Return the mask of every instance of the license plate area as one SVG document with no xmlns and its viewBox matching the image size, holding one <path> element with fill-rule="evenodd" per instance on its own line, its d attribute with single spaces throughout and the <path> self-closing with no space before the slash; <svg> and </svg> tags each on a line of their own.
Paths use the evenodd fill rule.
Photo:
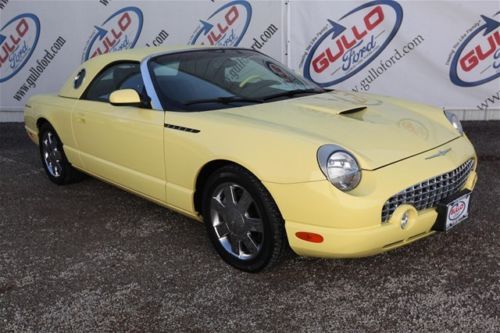
<svg viewBox="0 0 500 333">
<path fill-rule="evenodd" d="M 470 201 L 471 191 L 465 190 L 447 199 L 443 202 L 439 204 L 437 208 L 438 216 L 437 220 L 432 229 L 438 231 L 449 231 L 449 230 L 468 218 L 469 212 L 469 205 Z"/>
</svg>

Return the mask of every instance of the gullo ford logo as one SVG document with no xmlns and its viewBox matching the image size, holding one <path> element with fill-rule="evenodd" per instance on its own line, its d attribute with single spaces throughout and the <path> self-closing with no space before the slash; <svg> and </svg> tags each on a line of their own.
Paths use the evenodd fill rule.
<svg viewBox="0 0 500 333">
<path fill-rule="evenodd" d="M 33 53 L 37 45 L 40 33 L 40 22 L 37 16 L 26 12 L 15 17 L 6 23 L 0 30 L 0 82 L 7 81 L 19 72 L 27 62 Z"/>
<path fill-rule="evenodd" d="M 252 6 L 246 1 L 232 1 L 221 7 L 205 20 L 200 20 L 200 26 L 196 29 L 191 38 L 189 44 L 194 45 L 194 44 L 216 46 L 238 46 L 245 34 L 251 21 L 252 13 Z"/>
<path fill-rule="evenodd" d="M 450 67 L 450 79 L 455 85 L 463 87 L 471 87 L 481 85 L 496 79 L 500 77 L 500 22 L 496 19 L 481 15 L 482 21 L 477 28 L 470 32 L 457 48 L 453 56 Z M 499 18 L 500 12 L 497 12 L 494 17 Z"/>
<path fill-rule="evenodd" d="M 452 206 L 449 212 L 448 218 L 452 221 L 456 220 L 461 216 L 464 211 L 466 207 L 466 205 L 464 201 L 459 201 Z"/>
<path fill-rule="evenodd" d="M 85 61 L 101 54 L 105 54 L 110 52 L 133 48 L 135 45 L 141 33 L 143 24 L 143 15 L 140 9 L 136 7 L 126 7 L 114 13 L 99 26 L 95 26 L 95 29 L 89 39 L 83 53 L 82 61 Z"/>
<path fill-rule="evenodd" d="M 360 71 L 376 58 L 388 45 L 400 28 L 403 16 L 402 8 L 397 2 L 380 0 L 366 3 L 352 10 L 343 16 L 337 21 L 329 20 L 324 32 L 311 45 L 305 61 L 303 71 L 305 77 L 322 86 L 333 86 L 351 77 Z"/>
</svg>

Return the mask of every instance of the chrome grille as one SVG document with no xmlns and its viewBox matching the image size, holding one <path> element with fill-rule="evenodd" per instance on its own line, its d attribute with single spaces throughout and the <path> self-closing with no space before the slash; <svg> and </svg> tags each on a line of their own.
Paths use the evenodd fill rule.
<svg viewBox="0 0 500 333">
<path fill-rule="evenodd" d="M 411 186 L 389 198 L 385 203 L 382 210 L 382 223 L 387 222 L 392 214 L 399 205 L 404 204 L 409 204 L 414 206 L 417 210 L 421 210 L 437 206 L 438 202 L 459 191 L 465 183 L 474 165 L 474 160 L 470 159 L 456 169 L 424 181 L 415 185 Z"/>
</svg>

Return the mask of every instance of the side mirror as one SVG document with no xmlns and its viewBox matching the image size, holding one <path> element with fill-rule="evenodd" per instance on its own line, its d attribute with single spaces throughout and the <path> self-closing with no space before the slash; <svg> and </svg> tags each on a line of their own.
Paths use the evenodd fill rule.
<svg viewBox="0 0 500 333">
<path fill-rule="evenodd" d="M 133 106 L 140 107 L 144 106 L 144 104 L 136 90 L 132 89 L 122 89 L 114 91 L 110 94 L 109 99 L 110 104 L 117 106 Z"/>
</svg>

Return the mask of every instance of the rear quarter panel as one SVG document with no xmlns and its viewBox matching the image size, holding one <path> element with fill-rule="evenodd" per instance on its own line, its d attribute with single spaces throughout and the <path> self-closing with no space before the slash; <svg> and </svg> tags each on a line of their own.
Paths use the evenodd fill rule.
<svg viewBox="0 0 500 333">
<path fill-rule="evenodd" d="M 76 100 L 68 98 L 64 98 L 54 95 L 35 95 L 29 99 L 25 108 L 24 113 L 25 127 L 33 141 L 38 144 L 39 125 L 45 120 L 53 127 L 63 143 L 65 152 L 68 159 L 72 164 L 78 165 L 78 158 L 74 152 L 76 147 L 72 129 L 72 112 L 73 106 Z"/>
</svg>

